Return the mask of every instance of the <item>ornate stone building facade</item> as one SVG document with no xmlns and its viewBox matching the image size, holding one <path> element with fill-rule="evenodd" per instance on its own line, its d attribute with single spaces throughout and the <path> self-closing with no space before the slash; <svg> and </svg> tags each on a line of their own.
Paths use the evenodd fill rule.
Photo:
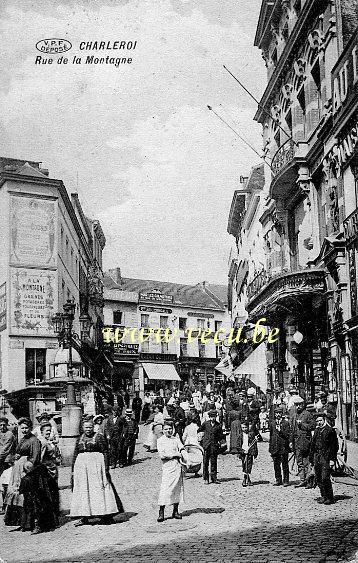
<svg viewBox="0 0 358 563">
<path fill-rule="evenodd" d="M 260 219 L 265 252 L 264 264 L 254 277 L 248 276 L 246 307 L 249 321 L 253 322 L 259 317 L 267 317 L 268 325 L 280 327 L 280 338 L 273 347 L 271 360 L 268 364 L 268 386 L 272 390 L 294 383 L 309 400 L 313 400 L 319 390 L 328 389 L 332 400 L 337 402 L 338 416 L 347 436 L 357 437 L 357 291 L 356 255 L 357 243 L 357 174 L 355 150 L 358 138 L 356 85 L 358 76 L 357 45 L 358 6 L 351 0 L 278 0 L 274 2 L 263 0 L 254 44 L 261 49 L 267 67 L 268 83 L 261 99 L 255 118 L 263 127 L 264 153 L 269 166 L 265 168 L 265 191 L 267 195 Z"/>
</svg>

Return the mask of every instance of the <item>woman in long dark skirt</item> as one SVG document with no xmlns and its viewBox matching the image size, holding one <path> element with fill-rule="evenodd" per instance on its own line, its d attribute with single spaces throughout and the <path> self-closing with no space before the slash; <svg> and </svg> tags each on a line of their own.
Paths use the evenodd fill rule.
<svg viewBox="0 0 358 563">
<path fill-rule="evenodd" d="M 18 423 L 19 433 L 21 437 L 16 449 L 15 458 L 15 462 L 13 466 L 11 475 L 5 500 L 5 509 L 4 524 L 10 526 L 22 526 L 23 509 L 24 497 L 19 491 L 21 479 L 25 475 L 24 466 L 25 462 L 29 461 L 35 466 L 40 462 L 41 446 L 40 442 L 32 433 L 32 422 L 27 418 L 21 418 Z"/>
<path fill-rule="evenodd" d="M 41 464 L 46 468 L 48 477 L 48 483 L 51 495 L 54 512 L 58 518 L 59 515 L 59 499 L 58 476 L 58 466 L 61 461 L 60 451 L 57 445 L 50 440 L 51 434 L 51 423 L 45 423 L 40 426 L 41 434 L 40 440 L 41 444 Z"/>
</svg>

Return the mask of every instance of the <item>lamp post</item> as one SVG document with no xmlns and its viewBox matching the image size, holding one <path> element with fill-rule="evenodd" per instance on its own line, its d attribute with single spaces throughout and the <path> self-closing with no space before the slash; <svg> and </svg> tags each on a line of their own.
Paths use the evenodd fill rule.
<svg viewBox="0 0 358 563">
<path fill-rule="evenodd" d="M 73 461 L 76 444 L 78 438 L 82 413 L 82 408 L 76 403 L 75 384 L 73 373 L 72 346 L 73 336 L 73 324 L 76 307 L 74 300 L 68 300 L 63 306 L 64 313 L 56 313 L 53 318 L 54 330 L 58 336 L 59 342 L 68 348 L 68 361 L 67 398 L 66 403 L 62 410 L 62 431 L 61 444 L 62 464 L 65 466 L 71 466 Z"/>
</svg>

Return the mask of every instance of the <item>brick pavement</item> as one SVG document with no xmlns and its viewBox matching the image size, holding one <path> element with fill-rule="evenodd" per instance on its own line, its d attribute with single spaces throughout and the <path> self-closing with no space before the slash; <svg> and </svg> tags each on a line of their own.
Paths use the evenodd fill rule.
<svg viewBox="0 0 358 563">
<path fill-rule="evenodd" d="M 211 561 L 281 563 L 356 561 L 354 554 L 358 549 L 357 487 L 342 483 L 335 483 L 334 488 L 338 501 L 332 506 L 320 505 L 313 500 L 319 496 L 318 490 L 272 487 L 273 469 L 266 443 L 260 443 L 259 458 L 253 470 L 254 488 L 242 488 L 240 465 L 236 457 L 228 455 L 219 458 L 219 476 L 222 484 L 205 486 L 202 480 L 190 476 L 185 481 L 185 504 L 181 507 L 184 519 L 176 522 L 168 518 L 163 524 L 157 524 L 157 497 L 160 478 L 160 461 L 156 454 L 146 454 L 140 443 L 133 467 L 113 470 L 113 479 L 127 511 L 127 518 L 117 518 L 117 523 L 110 526 L 95 524 L 75 529 L 72 522 L 65 518 L 60 528 L 51 533 L 32 536 L 28 533 L 15 532 L 0 523 L 0 556 L 6 563 L 35 562 L 93 562 L 133 561 L 180 563 L 199 561 L 207 563 Z"/>
</svg>

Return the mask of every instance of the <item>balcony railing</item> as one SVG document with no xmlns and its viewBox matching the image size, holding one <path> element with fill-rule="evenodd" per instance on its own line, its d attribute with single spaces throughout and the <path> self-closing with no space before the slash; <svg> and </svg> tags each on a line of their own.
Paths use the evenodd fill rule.
<svg viewBox="0 0 358 563">
<path fill-rule="evenodd" d="M 295 147 L 294 143 L 292 139 L 288 139 L 277 151 L 272 159 L 271 167 L 273 175 L 276 176 L 280 171 L 283 168 L 290 162 L 292 161 L 295 155 Z"/>
<path fill-rule="evenodd" d="M 263 286 L 271 279 L 271 275 L 267 270 L 263 269 L 258 273 L 248 285 L 247 288 L 247 296 L 249 300 L 260 291 Z"/>
</svg>

